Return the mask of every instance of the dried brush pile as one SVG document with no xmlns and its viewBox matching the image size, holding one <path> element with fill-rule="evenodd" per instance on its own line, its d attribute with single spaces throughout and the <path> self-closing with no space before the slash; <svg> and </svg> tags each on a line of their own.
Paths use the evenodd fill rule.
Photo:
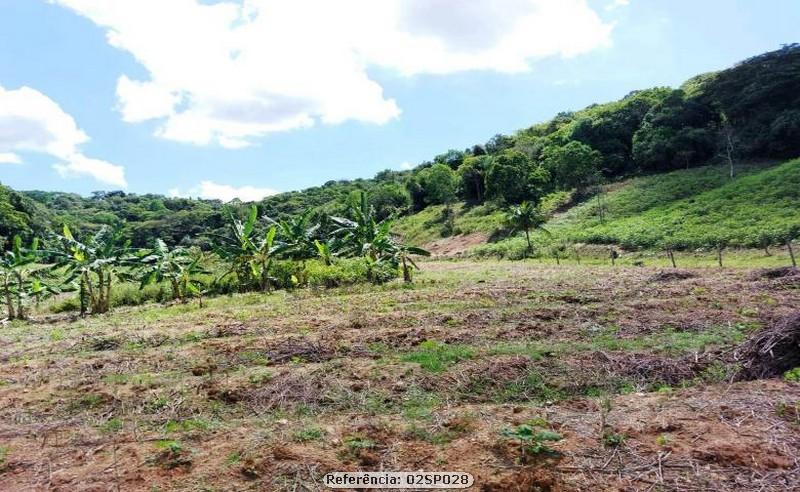
<svg viewBox="0 0 800 492">
<path fill-rule="evenodd" d="M 742 365 L 737 379 L 748 380 L 766 378 L 778 376 L 788 370 L 800 366 L 800 310 L 780 319 L 758 332 L 741 344 L 734 354 L 737 361 Z"/>
</svg>

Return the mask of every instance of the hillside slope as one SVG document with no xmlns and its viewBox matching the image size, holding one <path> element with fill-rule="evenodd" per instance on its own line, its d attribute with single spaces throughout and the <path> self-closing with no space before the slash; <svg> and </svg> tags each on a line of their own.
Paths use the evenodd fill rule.
<svg viewBox="0 0 800 492">
<path fill-rule="evenodd" d="M 537 233 L 533 236 L 539 254 L 551 246 L 566 243 L 612 244 L 632 250 L 660 248 L 668 245 L 679 250 L 710 247 L 721 242 L 731 246 L 760 247 L 766 243 L 779 243 L 788 233 L 796 236 L 800 228 L 800 158 L 776 165 L 752 164 L 739 166 L 735 179 L 729 178 L 728 169 L 722 166 L 708 166 L 631 179 L 607 186 L 600 200 L 595 196 L 553 217 L 545 226 L 551 234 Z M 456 206 L 455 231 L 469 233 L 480 232 L 489 237 L 503 236 L 502 210 L 479 208 L 483 213 L 478 220 L 473 209 Z M 436 240 L 442 226 L 440 206 L 400 220 L 396 231 L 406 235 L 408 240 L 423 244 Z M 473 251 L 480 256 L 519 257 L 525 247 L 523 239 L 517 235 L 478 247 Z M 599 214 L 601 206 L 604 212 L 602 221 Z"/>
</svg>

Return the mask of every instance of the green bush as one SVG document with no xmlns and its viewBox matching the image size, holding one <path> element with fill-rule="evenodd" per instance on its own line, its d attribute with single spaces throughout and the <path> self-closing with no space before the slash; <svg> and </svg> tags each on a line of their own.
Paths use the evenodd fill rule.
<svg viewBox="0 0 800 492">
<path fill-rule="evenodd" d="M 307 285 L 311 287 L 318 287 L 330 288 L 368 282 L 377 283 L 384 283 L 397 277 L 398 273 L 395 267 L 385 263 L 371 264 L 365 258 L 353 258 L 351 259 L 341 259 L 330 265 L 326 265 L 322 262 L 316 260 L 307 262 L 303 276 Z"/>
</svg>

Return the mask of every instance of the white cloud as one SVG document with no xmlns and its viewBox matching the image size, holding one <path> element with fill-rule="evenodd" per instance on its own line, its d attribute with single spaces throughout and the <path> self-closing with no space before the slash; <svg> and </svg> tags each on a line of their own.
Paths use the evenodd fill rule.
<svg viewBox="0 0 800 492">
<path fill-rule="evenodd" d="M 200 0 L 51 0 L 88 18 L 105 29 L 110 45 L 133 54 L 149 75 L 137 81 L 122 73 L 117 84 L 119 109 L 125 122 L 159 121 L 157 136 L 176 141 L 204 145 L 215 143 L 232 149 L 247 146 L 256 138 L 272 132 L 312 126 L 316 123 L 335 124 L 350 120 L 382 124 L 399 116 L 400 108 L 369 75 L 368 68 L 379 67 L 405 75 L 450 73 L 469 70 L 528 71 L 535 60 L 552 56 L 573 56 L 609 43 L 612 26 L 603 22 L 584 0 L 336 0 L 224 0 L 211 3 Z"/>
<path fill-rule="evenodd" d="M 89 176 L 103 183 L 109 184 L 123 188 L 127 188 L 127 183 L 124 174 L 124 168 L 117 166 L 105 161 L 86 157 L 77 153 L 65 164 L 56 164 L 52 167 L 64 178 L 70 177 Z"/>
<path fill-rule="evenodd" d="M 100 182 L 125 188 L 127 184 L 124 175 L 124 168 L 107 162 L 86 157 L 80 152 L 80 146 L 90 139 L 78 126 L 74 119 L 61 109 L 59 105 L 42 93 L 29 87 L 24 87 L 14 90 L 7 90 L 0 86 L 0 162 L 9 163 L 20 163 L 22 158 L 15 152 L 33 152 L 46 154 L 55 157 L 61 161 L 53 166 L 63 177 L 84 175 L 92 177 Z"/>
<path fill-rule="evenodd" d="M 197 197 L 205 199 L 214 199 L 228 202 L 237 199 L 246 202 L 258 201 L 281 192 L 268 188 L 262 188 L 250 186 L 235 187 L 230 185 L 219 184 L 212 181 L 205 180 L 195 187 L 184 193 L 178 188 L 173 188 L 168 191 L 168 196 L 173 197 Z"/>
<path fill-rule="evenodd" d="M 408 163 L 407 161 L 400 164 L 399 167 L 402 170 L 410 170 L 414 168 L 415 166 L 409 162 Z"/>
<path fill-rule="evenodd" d="M 0 164 L 21 164 L 22 160 L 20 156 L 14 153 L 9 152 L 0 153 Z"/>
</svg>

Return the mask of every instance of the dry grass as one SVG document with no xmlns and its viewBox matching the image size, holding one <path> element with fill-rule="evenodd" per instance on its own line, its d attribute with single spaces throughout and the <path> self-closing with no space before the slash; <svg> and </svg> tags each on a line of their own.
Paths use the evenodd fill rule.
<svg viewBox="0 0 800 492">
<path fill-rule="evenodd" d="M 800 487 L 800 385 L 777 379 L 731 383 L 750 347 L 762 353 L 784 347 L 777 321 L 796 315 L 800 291 L 774 279 L 736 269 L 698 269 L 685 276 L 653 281 L 659 271 L 647 268 L 559 267 L 515 262 L 427 262 L 413 289 L 394 285 L 214 298 L 206 306 L 142 306 L 87 320 L 53 319 L 4 327 L 0 337 L 0 448 L 7 449 L 0 471 L 0 489 L 108 490 L 322 490 L 318 477 L 331 470 L 463 470 L 474 474 L 481 490 L 785 490 Z M 552 446 L 561 454 L 519 462 L 519 448 L 502 435 L 502 429 L 526 423 L 558 432 L 565 438 Z"/>
</svg>

